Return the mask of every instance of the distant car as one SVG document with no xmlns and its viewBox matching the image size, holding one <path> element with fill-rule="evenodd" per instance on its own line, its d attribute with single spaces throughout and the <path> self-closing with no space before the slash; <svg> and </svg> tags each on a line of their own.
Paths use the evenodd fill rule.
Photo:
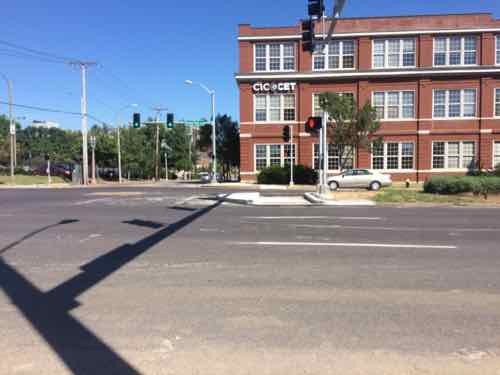
<svg viewBox="0 0 500 375">
<path fill-rule="evenodd" d="M 380 173 L 380 172 L 371 171 L 366 169 L 351 169 L 353 170 L 348 170 L 339 175 L 332 177 L 328 179 L 328 185 L 331 191 L 335 191 L 341 188 L 366 188 L 375 191 L 377 191 L 384 187 L 392 185 L 392 179 L 390 175 Z"/>
<path fill-rule="evenodd" d="M 212 180 L 212 173 L 205 172 L 201 172 L 199 173 L 200 181 L 203 183 L 210 183 Z M 221 177 L 219 173 L 217 173 L 216 176 L 218 182 L 220 182 L 221 181 Z"/>
<path fill-rule="evenodd" d="M 57 176 L 66 179 L 71 179 L 73 171 L 73 165 L 65 163 L 57 163 L 55 164 L 51 164 L 50 173 L 51 171 L 51 176 Z M 41 165 L 32 172 L 36 175 L 45 176 L 47 175 L 47 165 L 43 164 L 45 165 Z"/>
</svg>

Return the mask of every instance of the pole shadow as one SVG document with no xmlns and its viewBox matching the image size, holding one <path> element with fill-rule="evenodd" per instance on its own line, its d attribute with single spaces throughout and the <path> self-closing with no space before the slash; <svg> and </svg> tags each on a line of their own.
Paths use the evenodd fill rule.
<svg viewBox="0 0 500 375">
<path fill-rule="evenodd" d="M 0 256 L 0 286 L 12 302 L 37 331 L 73 374 L 81 375 L 94 374 L 114 374 L 135 375 L 141 373 L 91 331 L 71 315 L 70 311 L 79 305 L 77 297 L 97 284 L 162 241 L 220 205 L 220 202 L 200 210 L 132 244 L 124 244 L 97 258 L 81 267 L 82 272 L 62 283 L 48 292 L 41 291 Z M 63 221 L 59 223 L 47 226 L 29 234 L 0 251 L 0 255 L 29 238 L 47 229 L 76 221 Z"/>
</svg>

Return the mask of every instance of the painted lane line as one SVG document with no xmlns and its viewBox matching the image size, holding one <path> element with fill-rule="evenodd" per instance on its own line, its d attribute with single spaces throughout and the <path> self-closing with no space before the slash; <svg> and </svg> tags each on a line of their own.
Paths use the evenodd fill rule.
<svg viewBox="0 0 500 375">
<path fill-rule="evenodd" d="M 333 242 L 329 243 L 311 242 L 232 242 L 232 244 L 243 246 L 266 246 L 270 247 L 283 246 L 297 247 L 301 246 L 306 247 L 352 247 L 375 248 L 394 248 L 417 249 L 457 249 L 457 246 L 441 245 L 432 245 L 410 244 L 394 244 L 390 243 L 386 244 L 382 243 L 347 243 Z"/>
<path fill-rule="evenodd" d="M 323 225 L 301 224 L 289 224 L 289 226 L 297 228 L 309 228 L 332 229 L 341 229 L 364 230 L 394 231 L 408 231 L 415 232 L 424 231 L 447 232 L 500 232 L 500 228 L 447 228 L 431 227 L 433 228 L 425 227 L 390 227 L 372 226 L 374 227 L 366 226 L 355 226 L 333 225 Z"/>
<path fill-rule="evenodd" d="M 380 217 L 346 217 L 324 216 L 247 216 L 243 219 L 248 219 L 271 220 L 311 220 L 316 219 L 321 220 L 325 219 L 338 220 L 356 220 L 377 221 L 383 219 Z"/>
</svg>

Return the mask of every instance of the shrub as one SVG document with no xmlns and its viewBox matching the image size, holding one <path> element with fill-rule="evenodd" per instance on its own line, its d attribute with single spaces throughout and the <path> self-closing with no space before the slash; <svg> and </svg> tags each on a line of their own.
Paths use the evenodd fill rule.
<svg viewBox="0 0 500 375">
<path fill-rule="evenodd" d="M 259 184 L 272 184 L 285 185 L 289 183 L 289 172 L 284 168 L 277 166 L 273 166 L 268 168 L 263 169 L 259 174 L 257 180 Z"/>
<path fill-rule="evenodd" d="M 267 168 L 263 169 L 258 176 L 257 180 L 259 184 L 268 184 L 285 185 L 289 184 L 290 180 L 290 167 L 284 167 L 274 166 Z M 294 181 L 296 184 L 307 185 L 312 185 L 316 184 L 318 180 L 318 176 L 317 172 L 313 169 L 302 165 L 295 165 L 294 168 Z"/>
<path fill-rule="evenodd" d="M 424 190 L 426 193 L 439 194 L 454 194 L 467 193 L 471 192 L 477 195 L 482 195 L 486 197 L 490 194 L 495 193 L 500 193 L 500 177 L 490 177 L 484 176 L 474 177 L 470 176 L 464 177 L 437 176 L 431 178 L 424 183 Z"/>
<path fill-rule="evenodd" d="M 313 185 L 317 184 L 318 179 L 318 175 L 317 171 L 309 167 L 308 167 L 301 165 L 296 165 L 294 168 L 294 181 L 296 184 L 305 185 Z"/>
</svg>

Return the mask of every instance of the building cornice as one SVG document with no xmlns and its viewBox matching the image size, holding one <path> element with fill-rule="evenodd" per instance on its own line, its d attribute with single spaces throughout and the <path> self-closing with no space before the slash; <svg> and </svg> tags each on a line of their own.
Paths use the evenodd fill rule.
<svg viewBox="0 0 500 375">
<path fill-rule="evenodd" d="M 490 66 L 492 67 L 468 68 L 458 68 L 438 69 L 434 68 L 428 69 L 392 70 L 389 71 L 377 70 L 339 72 L 318 72 L 296 73 L 259 73 L 237 74 L 235 77 L 238 82 L 252 82 L 260 80 L 290 80 L 305 81 L 331 79 L 347 79 L 351 78 L 356 79 L 365 78 L 404 77 L 413 77 L 452 76 L 482 74 L 500 74 L 500 66 Z"/>
<path fill-rule="evenodd" d="M 414 30 L 392 31 L 368 32 L 338 33 L 336 33 L 331 37 L 336 38 L 359 37 L 368 36 L 373 36 L 377 37 L 388 36 L 414 35 L 427 34 L 464 34 L 477 33 L 494 32 L 492 33 L 500 32 L 500 28 L 468 28 L 464 29 L 430 29 Z M 301 40 L 302 36 L 299 34 L 291 34 L 289 35 L 277 35 L 247 36 L 239 36 L 238 41 L 259 41 L 282 40 Z M 316 36 L 319 40 L 324 37 L 324 35 L 320 34 Z"/>
</svg>

